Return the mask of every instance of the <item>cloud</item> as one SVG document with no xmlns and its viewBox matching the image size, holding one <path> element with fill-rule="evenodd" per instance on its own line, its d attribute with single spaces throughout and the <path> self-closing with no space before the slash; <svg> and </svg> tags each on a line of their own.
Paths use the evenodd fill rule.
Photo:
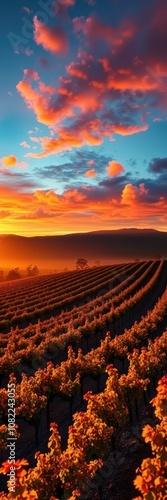
<svg viewBox="0 0 167 500">
<path fill-rule="evenodd" d="M 11 212 L 8 210 L 0 210 L 0 218 L 2 219 L 7 217 L 11 215 Z"/>
<path fill-rule="evenodd" d="M 121 22 L 119 26 L 115 28 L 110 24 L 103 23 L 97 16 L 92 15 L 86 19 L 84 16 L 73 18 L 73 27 L 75 32 L 82 31 L 88 40 L 90 44 L 92 44 L 99 41 L 103 43 L 105 42 L 110 46 L 118 46 L 122 45 L 123 41 L 127 39 L 132 39 L 136 31 L 136 27 L 128 18 Z"/>
<path fill-rule="evenodd" d="M 96 177 L 96 173 L 94 167 L 93 169 L 87 170 L 84 175 L 87 177 L 92 178 Z"/>
<path fill-rule="evenodd" d="M 167 43 L 167 32 L 166 28 L 167 22 L 167 5 L 165 0 L 156 0 L 153 5 L 151 19 L 149 19 L 149 28 L 147 32 L 145 49 L 146 47 L 146 54 L 149 58 L 151 67 L 160 71 L 164 70 L 167 71 L 166 49 Z M 148 11 L 146 22 L 149 17 L 149 13 Z M 158 63 L 158 67 L 156 69 L 156 63 Z"/>
<path fill-rule="evenodd" d="M 144 196 L 148 194 L 148 190 L 145 186 L 144 183 L 141 183 L 138 187 L 134 185 L 130 184 L 126 184 L 122 192 L 121 200 L 121 204 L 122 203 L 126 205 L 133 205 L 137 202 L 138 202 L 144 198 Z"/>
<path fill-rule="evenodd" d="M 58 128 L 57 137 L 52 136 L 50 137 L 46 136 L 40 138 L 41 152 L 37 153 L 30 152 L 25 155 L 25 157 L 41 158 L 50 156 L 51 154 L 55 154 L 64 151 L 70 151 L 74 148 L 79 148 L 85 145 L 96 146 L 102 144 L 103 140 L 101 133 L 101 128 L 97 122 L 93 120 L 85 123 L 85 119 L 79 118 L 74 124 L 69 127 L 62 126 Z"/>
<path fill-rule="evenodd" d="M 46 85 L 42 82 L 39 82 L 39 89 L 40 91 L 51 95 L 55 93 L 55 89 L 54 87 L 50 85 Z"/>
<path fill-rule="evenodd" d="M 66 70 L 68 75 L 76 77 L 80 79 L 87 80 L 87 72 L 84 71 L 85 67 L 85 63 L 73 62 L 66 67 Z M 83 65 L 83 69 L 81 66 L 81 63 Z"/>
<path fill-rule="evenodd" d="M 54 218 L 56 216 L 55 212 L 47 212 L 42 209 L 43 208 L 39 208 L 34 212 L 28 213 L 25 215 L 21 215 L 16 218 L 20 219 L 21 217 L 21 220 L 34 220 L 47 219 Z"/>
<path fill-rule="evenodd" d="M 44 49 L 51 52 L 52 53 L 57 53 L 64 54 L 67 52 L 68 46 L 68 40 L 66 35 L 61 27 L 59 26 L 53 28 L 45 25 L 38 20 L 37 16 L 35 16 L 33 22 L 34 20 L 34 39 L 37 44 L 38 45 L 42 45 Z"/>
<path fill-rule="evenodd" d="M 164 172 L 164 173 L 166 172 L 167 174 L 167 158 L 153 158 L 151 162 L 150 162 L 148 167 L 148 171 L 155 174 L 160 174 Z"/>
<path fill-rule="evenodd" d="M 28 81 L 32 79 L 36 81 L 39 80 L 39 76 L 37 72 L 32 69 L 28 68 L 30 69 L 24 69 L 23 72 L 25 76 L 25 80 Z"/>
<path fill-rule="evenodd" d="M 113 131 L 117 134 L 119 134 L 123 136 L 137 134 L 135 133 L 144 132 L 149 128 L 148 124 L 140 125 L 126 125 L 118 124 L 113 126 Z"/>
<path fill-rule="evenodd" d="M 7 168 L 16 167 L 25 167 L 29 165 L 25 162 L 24 161 L 20 162 L 18 160 L 16 156 L 12 155 L 11 155 L 9 156 L 8 156 L 0 158 L 1 164 L 2 162 L 3 167 Z"/>
<path fill-rule="evenodd" d="M 10 156 L 2 157 L 0 160 L 4 167 L 11 167 L 16 166 L 17 162 L 17 158 L 15 156 L 11 155 Z"/>
<path fill-rule="evenodd" d="M 30 148 L 30 145 L 25 141 L 24 141 L 20 143 L 20 147 L 21 146 L 28 149 Z"/>
<path fill-rule="evenodd" d="M 151 67 L 151 49 L 147 50 L 148 44 L 146 43 L 153 32 L 153 26 L 163 26 L 163 15 L 158 15 L 158 5 L 156 0 L 153 5 L 140 10 L 140 17 L 133 13 L 133 18 L 128 18 L 121 19 L 116 23 L 103 22 L 99 17 L 92 15 L 85 17 L 75 17 L 73 21 L 73 28 L 78 37 L 82 36 L 82 44 L 78 51 L 77 56 L 67 63 L 66 74 L 60 75 L 56 84 L 41 81 L 38 73 L 32 69 L 24 70 L 23 79 L 18 82 L 17 89 L 26 103 L 27 107 L 33 111 L 38 122 L 47 126 L 49 130 L 45 137 L 41 137 L 39 143 L 41 150 L 35 153 L 32 149 L 28 155 L 34 158 L 40 158 L 66 151 L 70 151 L 74 148 L 81 148 L 86 145 L 93 146 L 98 146 L 102 144 L 105 138 L 116 140 L 116 135 L 127 136 L 147 131 L 149 127 L 148 121 L 155 120 L 156 108 L 165 110 L 167 103 L 166 94 L 163 90 L 164 85 L 159 77 L 163 70 L 156 56 Z M 36 41 L 52 53 L 63 50 L 68 46 L 66 34 L 57 28 L 46 26 L 35 15 L 34 20 L 34 34 Z M 62 6 L 69 6 L 74 3 L 61 1 Z M 141 44 L 141 23 L 143 28 Z M 143 18 L 146 11 L 146 22 Z"/>
<path fill-rule="evenodd" d="M 92 166 L 95 165 L 96 161 L 95 163 L 95 160 L 91 160 L 93 159 L 89 160 L 86 162 L 86 165 Z"/>
<path fill-rule="evenodd" d="M 43 167 L 35 167 L 33 170 L 33 174 L 37 179 L 41 179 L 45 181 L 46 178 L 56 182 L 56 186 L 60 184 L 61 189 L 67 189 L 71 185 L 74 187 L 78 187 L 82 186 L 84 179 L 84 174 L 87 169 L 96 165 L 96 173 L 99 179 L 103 176 L 104 169 L 106 162 L 106 160 L 109 161 L 109 157 L 103 155 L 97 150 L 92 151 L 88 149 L 86 150 L 78 148 L 68 153 L 68 160 L 60 163 L 57 161 L 51 165 L 47 165 Z"/>
<path fill-rule="evenodd" d="M 40 139 L 38 137 L 34 136 L 30 136 L 30 140 L 33 142 L 38 143 L 40 142 Z"/>
<path fill-rule="evenodd" d="M 104 179 L 93 185 L 85 184 L 83 167 L 92 159 L 91 153 L 82 150 L 70 153 L 71 163 L 66 163 L 66 168 L 62 165 L 53 165 L 40 169 L 42 179 L 49 177 L 56 180 L 56 185 L 62 169 L 64 173 L 63 182 L 66 181 L 66 186 L 59 193 L 54 189 L 44 189 L 39 186 L 36 190 L 31 183 L 27 172 L 25 180 L 20 172 L 16 174 L 10 170 L 4 170 L 4 185 L 0 185 L 0 211 L 5 216 L 3 222 L 8 231 L 11 227 L 8 222 L 12 220 L 12 232 L 16 228 L 24 233 L 26 220 L 26 230 L 32 232 L 32 220 L 35 234 L 40 233 L 41 229 L 40 222 L 42 218 L 43 235 L 46 231 L 53 233 L 61 231 L 67 232 L 80 231 L 82 217 L 82 230 L 92 230 L 96 228 L 110 228 L 112 219 L 112 227 L 124 227 L 136 224 L 140 227 L 154 227 L 156 222 L 157 227 L 165 228 L 166 222 L 167 202 L 166 186 L 164 173 L 159 174 L 159 182 L 151 178 L 135 180 L 129 173 Z M 100 172 L 105 163 L 106 158 L 100 155 L 95 154 L 97 172 Z M 82 184 L 78 178 L 73 170 L 78 168 L 81 163 L 82 175 Z M 68 180 L 73 171 L 70 188 Z M 11 187 L 8 186 L 11 176 Z M 10 211 L 10 219 L 8 216 Z"/>
<path fill-rule="evenodd" d="M 120 175 L 121 173 L 125 171 L 124 167 L 118 162 L 117 162 L 114 160 L 112 160 L 112 162 L 111 160 L 106 168 L 106 170 L 109 176 L 113 177 L 114 176 Z"/>
</svg>

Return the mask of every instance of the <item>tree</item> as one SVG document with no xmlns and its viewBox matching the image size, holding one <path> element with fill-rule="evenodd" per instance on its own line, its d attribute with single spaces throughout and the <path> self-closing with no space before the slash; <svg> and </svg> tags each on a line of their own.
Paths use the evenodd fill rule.
<svg viewBox="0 0 167 500">
<path fill-rule="evenodd" d="M 9 280 L 13 280 L 21 278 L 21 276 L 19 272 L 19 268 L 17 267 L 9 271 L 9 273 L 7 275 L 6 279 Z"/>
<path fill-rule="evenodd" d="M 39 274 L 39 271 L 37 266 L 35 264 L 34 266 L 30 265 L 28 266 L 26 267 L 28 268 L 26 268 L 28 276 L 35 276 Z"/>
<path fill-rule="evenodd" d="M 78 258 L 76 262 L 76 269 L 83 269 L 88 268 L 88 261 L 86 259 L 82 258 Z"/>
</svg>

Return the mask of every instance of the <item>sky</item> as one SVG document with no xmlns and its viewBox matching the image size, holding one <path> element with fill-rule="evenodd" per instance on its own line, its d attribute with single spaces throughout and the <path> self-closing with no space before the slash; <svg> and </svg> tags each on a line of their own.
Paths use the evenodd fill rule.
<svg viewBox="0 0 167 500">
<path fill-rule="evenodd" d="M 0 233 L 30 236 L 50 234 L 61 234 L 133 227 L 167 231 L 167 147 L 167 96 L 166 92 L 167 78 L 167 5 L 166 0 L 141 0 L 137 3 L 132 0 L 52 0 L 10 0 L 1 4 L 0 59 L 1 63 L 0 96 Z"/>
</svg>

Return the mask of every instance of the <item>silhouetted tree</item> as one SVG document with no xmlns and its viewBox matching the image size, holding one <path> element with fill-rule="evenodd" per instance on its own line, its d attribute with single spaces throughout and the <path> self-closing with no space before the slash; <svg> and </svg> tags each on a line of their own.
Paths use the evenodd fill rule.
<svg viewBox="0 0 167 500">
<path fill-rule="evenodd" d="M 28 268 L 26 268 L 28 276 L 35 276 L 39 274 L 39 271 L 37 266 L 35 264 L 34 266 L 30 265 L 28 266 L 26 267 Z"/>
<path fill-rule="evenodd" d="M 83 258 L 79 258 L 78 260 L 77 258 L 76 265 L 76 269 L 83 269 L 88 268 L 88 262 L 87 260 Z"/>
<path fill-rule="evenodd" d="M 19 272 L 19 268 L 17 267 L 13 269 L 8 272 L 6 279 L 9 280 L 13 280 L 21 278 L 21 276 Z"/>
</svg>

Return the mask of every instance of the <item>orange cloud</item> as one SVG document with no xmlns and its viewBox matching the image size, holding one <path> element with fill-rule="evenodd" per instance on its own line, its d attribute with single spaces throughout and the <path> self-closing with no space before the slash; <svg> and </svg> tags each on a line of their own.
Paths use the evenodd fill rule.
<svg viewBox="0 0 167 500">
<path fill-rule="evenodd" d="M 92 178 L 96 177 L 96 173 L 94 167 L 93 169 L 87 170 L 84 175 L 87 177 Z"/>
<path fill-rule="evenodd" d="M 38 20 L 37 16 L 35 16 L 33 22 L 34 20 L 34 39 L 37 44 L 38 45 L 42 45 L 44 49 L 51 52 L 52 53 L 59 53 L 63 54 L 67 52 L 68 46 L 68 41 L 66 36 L 64 32 L 61 27 L 57 27 L 53 28 L 45 25 Z"/>
<path fill-rule="evenodd" d="M 86 145 L 92 145 L 94 146 L 102 144 L 103 140 L 96 130 L 92 132 L 93 127 L 93 123 L 87 127 L 84 125 L 69 128 L 65 127 L 61 127 L 58 133 L 58 137 L 54 138 L 46 137 L 40 138 L 40 143 L 42 150 L 41 152 L 37 153 L 30 152 L 26 153 L 25 157 L 39 158 L 51 156 L 49 155 L 54 154 L 64 151 L 69 151 L 73 148 L 77 148 Z"/>
<path fill-rule="evenodd" d="M 63 102 L 59 103 L 57 106 L 52 104 L 50 100 L 50 95 L 46 95 L 49 93 L 49 87 L 48 85 L 46 94 L 46 89 L 42 82 L 39 82 L 40 89 L 34 89 L 31 85 L 29 81 L 28 82 L 25 76 L 16 86 L 17 89 L 27 104 L 28 108 L 32 109 L 34 112 L 38 121 L 39 122 L 49 126 L 52 126 L 64 119 L 68 117 L 73 116 L 72 103 L 65 97 Z M 53 94 L 53 88 L 50 86 L 51 94 Z M 71 98 L 71 92 L 70 95 Z"/>
<path fill-rule="evenodd" d="M 128 205 L 133 205 L 141 201 L 144 199 L 144 195 L 148 194 L 148 191 L 145 187 L 144 183 L 140 183 L 139 187 L 133 185 L 129 183 L 130 184 L 125 185 L 124 190 L 123 188 L 121 199 L 121 203 Z"/>
<path fill-rule="evenodd" d="M 121 173 L 125 171 L 124 167 L 118 162 L 117 162 L 114 160 L 113 160 L 109 162 L 107 168 L 106 166 L 106 170 L 109 176 L 113 177 L 114 176 L 120 175 Z"/>
<path fill-rule="evenodd" d="M 15 156 L 11 155 L 10 156 L 2 157 L 0 160 L 4 167 L 11 167 L 16 166 L 17 162 L 17 158 Z"/>
<path fill-rule="evenodd" d="M 130 135 L 132 135 L 136 133 L 143 132 L 147 130 L 148 130 L 149 126 L 147 124 L 141 125 L 131 125 L 129 126 L 120 124 L 118 125 L 114 125 L 112 128 L 113 132 L 117 134 L 119 134 L 123 136 Z"/>
<path fill-rule="evenodd" d="M 83 186 L 77 189 L 66 189 L 61 195 L 52 190 L 48 191 L 39 189 L 34 192 L 25 192 L 23 187 L 21 192 L 20 188 L 0 186 L 0 204 L 1 232 L 7 233 L 14 232 L 17 234 L 52 234 L 64 232 L 64 233 L 80 231 L 82 226 L 83 231 L 98 229 L 106 229 L 110 226 L 112 218 L 112 227 L 120 227 L 120 220 L 122 228 L 136 224 L 140 227 L 155 227 L 155 219 L 157 228 L 159 227 L 166 228 L 166 222 L 167 204 L 165 199 L 159 196 L 156 202 L 150 202 L 148 190 L 142 182 L 139 186 L 131 184 L 126 184 L 118 194 L 115 193 L 113 198 L 109 189 L 96 186 Z"/>
<path fill-rule="evenodd" d="M 100 100 L 100 92 L 96 91 L 89 88 L 83 91 L 81 89 L 78 94 L 74 95 L 72 99 L 72 105 L 78 107 L 82 112 L 86 113 L 91 111 L 96 112 L 102 108 L 103 106 Z"/>
<path fill-rule="evenodd" d="M 16 156 L 11 155 L 9 156 L 8 156 L 0 158 L 1 164 L 2 162 L 3 167 L 7 168 L 14 167 L 24 167 L 28 166 L 28 163 L 24 162 L 25 161 L 19 162 Z"/>
</svg>

